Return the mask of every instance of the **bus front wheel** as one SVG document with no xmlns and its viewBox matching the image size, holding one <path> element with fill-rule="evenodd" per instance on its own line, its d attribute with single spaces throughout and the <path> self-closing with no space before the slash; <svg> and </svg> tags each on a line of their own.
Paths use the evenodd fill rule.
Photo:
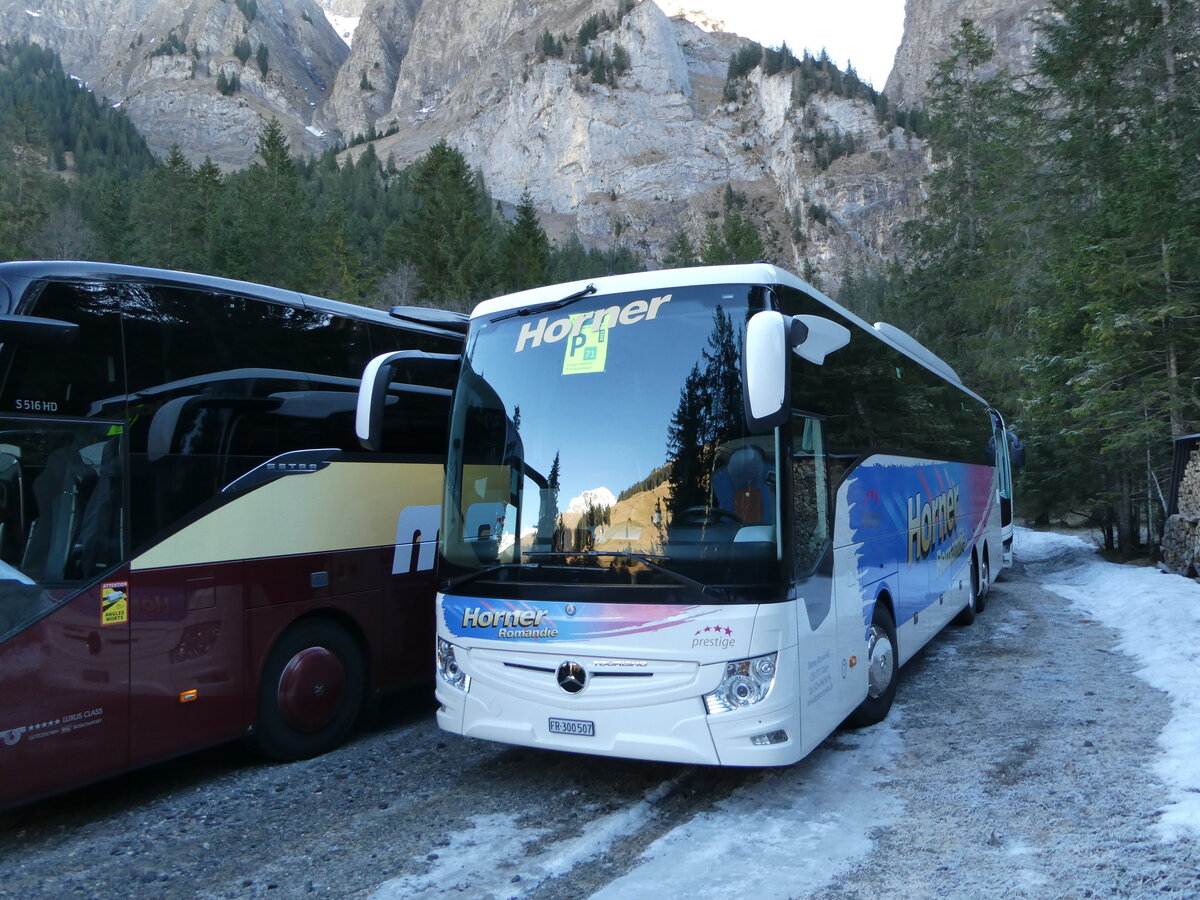
<svg viewBox="0 0 1200 900">
<path fill-rule="evenodd" d="M 357 642 L 341 627 L 326 620 L 313 619 L 299 622 L 283 634 L 269 654 L 258 690 L 258 720 L 253 743 L 264 756 L 281 761 L 304 759 L 322 754 L 340 745 L 348 736 L 361 710 L 365 691 L 365 664 Z"/>
<path fill-rule="evenodd" d="M 892 615 L 884 603 L 877 600 L 869 632 L 867 651 L 868 681 L 868 695 L 846 720 L 846 725 L 853 728 L 865 727 L 879 723 L 887 716 L 895 696 L 898 677 L 898 668 L 896 629 Z"/>
</svg>

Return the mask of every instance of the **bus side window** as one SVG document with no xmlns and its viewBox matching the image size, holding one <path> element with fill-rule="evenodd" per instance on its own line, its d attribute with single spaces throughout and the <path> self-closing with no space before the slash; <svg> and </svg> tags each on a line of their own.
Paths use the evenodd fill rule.
<svg viewBox="0 0 1200 900">
<path fill-rule="evenodd" d="M 796 577 L 801 577 L 810 573 L 815 569 L 831 537 L 830 495 L 823 421 L 794 413 L 792 419 L 792 492 L 793 542 Z"/>
</svg>

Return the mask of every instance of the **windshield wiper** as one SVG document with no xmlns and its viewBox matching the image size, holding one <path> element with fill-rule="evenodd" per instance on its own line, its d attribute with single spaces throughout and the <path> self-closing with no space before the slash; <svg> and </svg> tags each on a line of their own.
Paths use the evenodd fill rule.
<svg viewBox="0 0 1200 900">
<path fill-rule="evenodd" d="M 655 572 L 666 576 L 677 583 L 714 597 L 724 602 L 728 601 L 728 594 L 725 589 L 700 582 L 663 565 L 655 560 L 671 560 L 670 556 L 646 554 L 629 551 L 539 551 L 526 553 L 528 557 L 543 556 L 568 557 L 572 556 L 589 558 L 610 557 L 622 557 L 639 561 Z"/>
<path fill-rule="evenodd" d="M 493 324 L 512 317 L 527 316 L 560 308 L 578 299 L 597 292 L 597 289 L 594 284 L 589 283 L 586 287 L 559 300 L 552 301 L 521 308 L 504 313 L 490 320 Z"/>
<path fill-rule="evenodd" d="M 542 566 L 537 563 L 499 563 L 449 579 L 445 583 L 445 591 L 451 591 L 464 584 L 509 568 L 528 569 L 538 569 Z"/>
</svg>

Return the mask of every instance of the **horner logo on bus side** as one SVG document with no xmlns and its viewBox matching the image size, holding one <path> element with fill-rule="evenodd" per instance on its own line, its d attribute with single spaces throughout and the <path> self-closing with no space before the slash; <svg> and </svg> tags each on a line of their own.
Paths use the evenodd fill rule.
<svg viewBox="0 0 1200 900">
<path fill-rule="evenodd" d="M 908 520 L 908 564 L 918 562 L 926 558 L 934 547 L 942 544 L 947 538 L 956 533 L 960 489 L 957 485 L 922 504 L 922 494 L 918 493 L 907 500 Z M 955 558 L 966 543 L 959 535 L 954 544 L 938 553 L 939 562 Z"/>
</svg>

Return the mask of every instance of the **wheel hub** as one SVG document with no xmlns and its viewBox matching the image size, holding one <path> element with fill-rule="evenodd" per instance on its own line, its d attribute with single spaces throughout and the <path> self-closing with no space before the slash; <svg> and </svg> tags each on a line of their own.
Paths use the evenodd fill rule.
<svg viewBox="0 0 1200 900">
<path fill-rule="evenodd" d="M 877 698 L 887 690 L 892 678 L 894 648 L 886 632 L 878 626 L 873 624 L 868 649 L 868 672 L 869 694 L 870 698 Z"/>
<path fill-rule="evenodd" d="M 278 690 L 278 705 L 285 723 L 293 730 L 304 733 L 316 732 L 328 725 L 336 716 L 341 706 L 346 687 L 346 672 L 340 658 L 326 648 L 317 646 L 304 649 L 295 654 L 285 667 L 280 678 Z"/>
</svg>

